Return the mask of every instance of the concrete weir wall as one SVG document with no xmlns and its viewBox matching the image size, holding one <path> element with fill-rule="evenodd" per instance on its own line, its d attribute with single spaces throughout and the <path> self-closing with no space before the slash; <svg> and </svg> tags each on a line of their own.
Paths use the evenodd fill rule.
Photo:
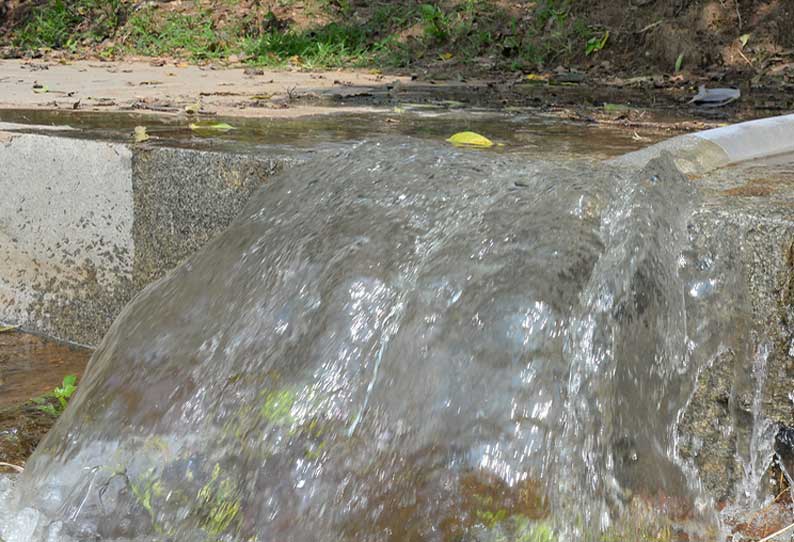
<svg viewBox="0 0 794 542">
<path fill-rule="evenodd" d="M 3 131 L 0 125 L 0 321 L 71 341 L 95 346 L 123 307 L 144 285 L 156 280 L 228 225 L 252 193 L 288 161 L 283 157 L 268 157 L 156 147 L 140 147 L 54 136 Z"/>
<path fill-rule="evenodd" d="M 87 141 L 54 136 L 3 132 L 0 124 L 0 320 L 85 345 L 96 345 L 121 309 L 136 292 L 177 265 L 230 223 L 255 189 L 296 158 L 285 155 L 244 155 Z M 794 152 L 794 115 L 683 136 L 613 160 L 617 166 L 637 167 L 663 152 L 669 152 L 700 189 L 703 202 L 690 221 L 691 238 L 702 251 L 718 254 L 735 265 L 740 289 L 746 292 L 753 363 L 748 363 L 748 354 L 727 348 L 713 365 L 702 372 L 692 399 L 679 424 L 681 456 L 697 465 L 705 488 L 718 500 L 728 499 L 740 485 L 758 442 L 770 442 L 780 425 L 794 427 L 794 156 L 774 160 L 768 157 Z M 760 477 L 767 467 L 763 456 L 757 459 Z"/>
</svg>

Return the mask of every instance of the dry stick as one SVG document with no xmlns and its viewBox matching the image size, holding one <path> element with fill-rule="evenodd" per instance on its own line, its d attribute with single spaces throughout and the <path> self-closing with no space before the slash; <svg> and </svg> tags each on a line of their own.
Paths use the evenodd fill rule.
<svg viewBox="0 0 794 542">
<path fill-rule="evenodd" d="M 790 530 L 794 529 L 794 523 L 764 538 L 758 541 L 759 542 L 768 542 L 780 535 L 785 534 L 785 533 L 790 531 Z"/>
<path fill-rule="evenodd" d="M 640 33 L 644 33 L 649 30 L 658 26 L 664 22 L 664 19 L 661 19 L 644 27 L 638 32 Z"/>
<path fill-rule="evenodd" d="M 18 472 L 18 473 L 22 473 L 24 470 L 24 468 L 13 464 L 2 462 L 0 462 L 0 467 L 5 467 L 10 468 Z"/>
<path fill-rule="evenodd" d="M 749 65 L 749 66 L 755 70 L 756 69 L 751 60 L 743 53 L 741 49 L 738 51 L 740 55 Z"/>
</svg>

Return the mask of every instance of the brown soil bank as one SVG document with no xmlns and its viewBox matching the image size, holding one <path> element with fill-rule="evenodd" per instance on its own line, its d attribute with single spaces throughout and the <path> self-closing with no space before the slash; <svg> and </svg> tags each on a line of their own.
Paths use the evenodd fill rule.
<svg viewBox="0 0 794 542">
<path fill-rule="evenodd" d="M 794 0 L 576 0 L 571 10 L 591 23 L 610 30 L 612 45 L 605 53 L 623 66 L 650 68 L 665 72 L 673 71 L 680 57 L 681 65 L 690 69 L 704 71 L 728 69 L 753 73 L 759 73 L 775 65 L 777 72 L 786 71 L 794 76 Z"/>
<path fill-rule="evenodd" d="M 139 0 L 0 0 L 0 51 L 5 57 L 49 55 L 54 50 L 68 57 L 96 57 L 118 59 L 132 55 L 164 56 L 202 63 L 252 64 L 308 69 L 343 67 L 369 67 L 384 71 L 410 73 L 422 78 L 458 78 L 512 73 L 542 73 L 572 69 L 588 71 L 603 77 L 682 73 L 730 83 L 769 76 L 788 83 L 794 75 L 794 0 L 543 0 L 535 1 L 481 0 L 235 0 L 211 0 L 143 2 Z"/>
</svg>

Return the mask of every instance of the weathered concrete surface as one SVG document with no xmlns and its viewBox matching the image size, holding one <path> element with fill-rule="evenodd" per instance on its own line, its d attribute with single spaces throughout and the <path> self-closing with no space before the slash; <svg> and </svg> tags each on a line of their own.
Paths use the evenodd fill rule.
<svg viewBox="0 0 794 542">
<path fill-rule="evenodd" d="M 274 158 L 220 153 L 197 152 L 171 148 L 149 148 L 136 151 L 133 160 L 134 225 L 132 234 L 136 253 L 133 272 L 133 280 L 136 290 L 159 278 L 205 244 L 229 224 L 247 201 L 252 192 L 283 167 L 287 160 L 284 156 Z"/>
<path fill-rule="evenodd" d="M 37 135 L 17 135 L 6 132 L 0 134 L 0 232 L 0 304 L 3 320 L 23 324 L 27 327 L 84 342 L 101 333 L 107 320 L 114 316 L 111 307 L 125 300 L 119 293 L 128 289 L 132 274 L 134 251 L 132 240 L 132 153 L 124 146 L 106 143 L 89 143 L 76 140 Z"/>
<path fill-rule="evenodd" d="M 736 269 L 738 280 L 733 293 L 748 313 L 744 323 L 747 329 L 736 329 L 738 344 L 728 345 L 711 367 L 701 374 L 695 394 L 681 424 L 683 456 L 698 465 L 703 483 L 710 494 L 721 500 L 735 494 L 746 476 L 745 467 L 753 458 L 762 466 L 768 465 L 771 455 L 770 443 L 780 425 L 794 426 L 794 154 L 759 162 L 751 162 L 721 169 L 692 179 L 703 190 L 704 204 L 692 219 L 691 233 L 699 250 L 720 256 Z M 750 448 L 753 437 L 757 439 L 755 452 Z M 762 477 L 764 468 L 754 474 Z"/>
<path fill-rule="evenodd" d="M 90 345 L 97 344 L 119 312 L 137 291 L 169 270 L 227 226 L 247 200 L 250 193 L 284 165 L 285 156 L 244 155 L 123 145 L 40 135 L 0 132 L 0 247 L 0 320 L 67 340 Z"/>
</svg>

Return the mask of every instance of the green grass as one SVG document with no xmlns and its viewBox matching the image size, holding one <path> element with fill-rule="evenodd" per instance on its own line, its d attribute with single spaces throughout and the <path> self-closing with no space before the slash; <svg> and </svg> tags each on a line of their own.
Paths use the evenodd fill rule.
<svg viewBox="0 0 794 542">
<path fill-rule="evenodd" d="M 169 55 L 182 56 L 195 60 L 201 60 L 224 57 L 229 49 L 229 43 L 220 32 L 215 29 L 208 12 L 200 12 L 198 16 L 193 16 L 176 13 L 172 13 L 163 18 L 158 18 L 153 8 L 145 8 L 130 17 L 127 27 L 126 47 L 129 52 L 153 56 Z"/>
<path fill-rule="evenodd" d="M 114 35 L 124 22 L 125 12 L 120 0 L 51 0 L 32 10 L 28 18 L 18 30 L 14 32 L 12 41 L 15 45 L 28 49 L 45 48 L 74 50 L 84 42 L 97 43 Z"/>
<path fill-rule="evenodd" d="M 195 3 L 187 13 L 169 11 L 152 5 L 133 10 L 131 4 L 122 0 L 48 0 L 31 12 L 27 19 L 12 32 L 10 41 L 23 49 L 52 48 L 78 52 L 106 40 L 99 53 L 105 56 L 128 54 L 175 57 L 196 62 L 223 59 L 231 55 L 244 56 L 251 65 L 283 66 L 289 63 L 311 69 L 366 66 L 379 68 L 408 67 L 415 63 L 431 64 L 442 61 L 455 65 L 472 65 L 484 58 L 505 69 L 528 70 L 578 55 L 595 54 L 607 46 L 605 30 L 597 31 L 573 15 L 568 0 L 541 0 L 535 9 L 533 17 L 519 19 L 500 9 L 488 0 L 461 0 L 446 2 L 415 0 L 401 2 L 333 0 L 304 0 L 305 14 L 322 15 L 317 25 L 292 26 L 269 12 L 260 12 L 258 18 L 249 10 L 232 10 L 228 17 L 213 18 L 213 10 Z M 277 0 L 284 6 L 298 5 L 291 0 Z M 237 0 L 218 0 L 219 5 L 228 5 Z"/>
<path fill-rule="evenodd" d="M 359 27 L 348 27 L 334 23 L 325 26 L 309 32 L 269 32 L 257 38 L 249 39 L 246 43 L 245 53 L 254 57 L 256 63 L 273 64 L 280 64 L 296 57 L 306 68 L 337 67 L 348 65 L 360 65 L 371 58 L 377 48 L 369 41 L 367 32 Z"/>
</svg>

